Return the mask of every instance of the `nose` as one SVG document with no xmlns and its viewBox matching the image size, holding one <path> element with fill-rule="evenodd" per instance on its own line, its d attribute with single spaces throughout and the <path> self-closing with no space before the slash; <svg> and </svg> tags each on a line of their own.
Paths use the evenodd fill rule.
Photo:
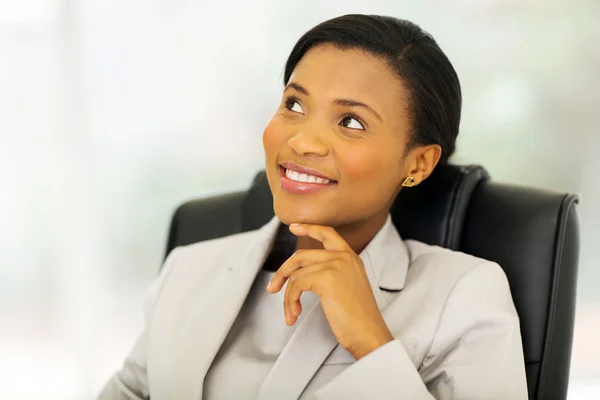
<svg viewBox="0 0 600 400">
<path fill-rule="evenodd" d="M 308 134 L 302 132 L 298 132 L 290 138 L 287 143 L 297 154 L 305 156 L 308 155 L 313 155 L 323 157 L 328 155 L 329 151 L 329 146 L 318 135 Z"/>
</svg>

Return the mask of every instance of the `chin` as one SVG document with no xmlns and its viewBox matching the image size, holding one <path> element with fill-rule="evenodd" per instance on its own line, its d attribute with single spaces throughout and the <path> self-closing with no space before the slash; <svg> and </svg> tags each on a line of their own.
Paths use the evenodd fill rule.
<svg viewBox="0 0 600 400">
<path fill-rule="evenodd" d="M 274 206 L 275 214 L 281 222 L 287 225 L 294 223 L 299 223 L 321 225 L 325 225 L 327 226 L 331 224 L 331 218 L 329 218 L 321 212 L 315 212 L 314 208 L 310 207 L 295 207 L 289 204 L 278 204 L 275 201 Z"/>
</svg>

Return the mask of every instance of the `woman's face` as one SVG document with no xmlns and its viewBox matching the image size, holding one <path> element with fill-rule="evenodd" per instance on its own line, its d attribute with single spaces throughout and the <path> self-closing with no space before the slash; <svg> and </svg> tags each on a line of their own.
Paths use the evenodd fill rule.
<svg viewBox="0 0 600 400">
<path fill-rule="evenodd" d="M 320 45 L 309 50 L 295 68 L 284 91 L 281 104 L 264 130 L 263 141 L 265 151 L 267 176 L 274 199 L 274 212 L 283 223 L 308 223 L 338 227 L 385 216 L 403 181 L 417 166 L 417 158 L 404 155 L 409 127 L 405 91 L 401 82 L 383 61 L 360 50 L 342 50 L 332 45 Z"/>
</svg>

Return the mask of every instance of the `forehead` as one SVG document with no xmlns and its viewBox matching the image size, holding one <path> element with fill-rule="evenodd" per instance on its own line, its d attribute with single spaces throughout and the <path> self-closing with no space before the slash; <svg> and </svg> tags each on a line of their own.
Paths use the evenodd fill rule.
<svg viewBox="0 0 600 400">
<path fill-rule="evenodd" d="M 311 95 L 332 99 L 345 98 L 365 102 L 382 113 L 398 113 L 406 108 L 405 91 L 400 78 L 387 64 L 384 60 L 358 49 L 342 49 L 330 44 L 315 46 L 305 54 L 294 70 L 289 81 L 298 83 L 307 89 Z"/>
</svg>

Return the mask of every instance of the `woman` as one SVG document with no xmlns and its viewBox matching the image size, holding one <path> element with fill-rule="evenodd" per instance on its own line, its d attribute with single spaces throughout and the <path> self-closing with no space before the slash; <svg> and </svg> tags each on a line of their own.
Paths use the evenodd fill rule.
<svg viewBox="0 0 600 400">
<path fill-rule="evenodd" d="M 150 291 L 146 311 L 146 327 L 121 370 L 107 384 L 100 399 L 446 399 L 526 399 L 527 393 L 519 323 L 505 275 L 498 264 L 414 241 L 402 241 L 390 220 L 389 210 L 398 192 L 419 184 L 453 153 L 459 126 L 461 102 L 460 84 L 453 68 L 432 37 L 408 21 L 382 16 L 348 15 L 324 22 L 306 33 L 295 46 L 285 66 L 283 100 L 263 133 L 266 166 L 276 217 L 259 230 L 177 248 L 169 255 L 160 277 Z"/>
</svg>

